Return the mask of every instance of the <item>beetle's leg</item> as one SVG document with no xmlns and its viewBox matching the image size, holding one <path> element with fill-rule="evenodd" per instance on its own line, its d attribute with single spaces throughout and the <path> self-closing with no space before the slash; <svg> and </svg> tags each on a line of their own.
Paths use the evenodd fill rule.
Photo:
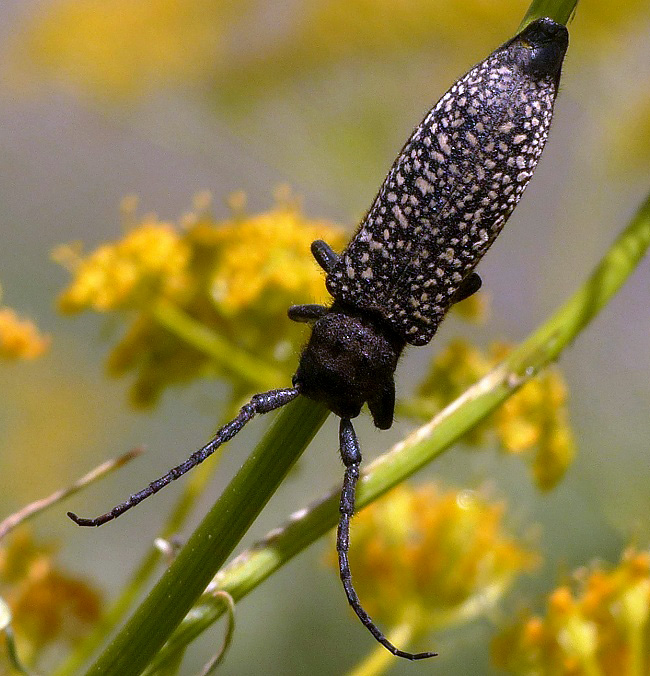
<svg viewBox="0 0 650 676">
<path fill-rule="evenodd" d="M 172 469 L 163 476 L 152 482 L 144 489 L 132 495 L 124 502 L 118 505 L 108 512 L 96 518 L 90 519 L 80 517 L 69 511 L 68 516 L 80 526 L 99 526 L 118 517 L 123 513 L 157 492 L 202 462 L 214 452 L 219 446 L 233 438 L 255 415 L 270 412 L 285 405 L 298 396 L 299 392 L 295 387 L 287 389 L 273 390 L 268 392 L 254 395 L 249 402 L 242 407 L 236 417 L 220 429 L 211 441 L 202 448 L 196 451 L 185 461 Z"/>
<path fill-rule="evenodd" d="M 364 609 L 353 586 L 348 558 L 350 521 L 354 513 L 356 484 L 360 473 L 359 467 L 362 459 L 358 440 L 350 419 L 342 418 L 340 422 L 340 454 L 346 468 L 344 478 L 340 501 L 340 518 L 337 533 L 337 549 L 339 560 L 340 577 L 349 603 L 361 621 L 368 629 L 378 642 L 394 655 L 411 660 L 417 660 L 435 656 L 434 652 L 411 653 L 400 650 L 393 645 L 382 633 Z"/>
<path fill-rule="evenodd" d="M 316 304 L 306 304 L 304 305 L 297 305 L 291 306 L 288 310 L 288 316 L 292 321 L 306 323 L 312 323 L 314 322 L 327 313 L 328 309 L 324 306 Z"/>
<path fill-rule="evenodd" d="M 322 267 L 324 271 L 329 273 L 333 268 L 337 262 L 339 257 L 327 243 L 321 240 L 314 240 L 311 245 L 311 251 L 318 264 Z"/>
<path fill-rule="evenodd" d="M 452 303 L 455 304 L 469 297 L 478 291 L 482 285 L 482 280 L 478 273 L 472 272 L 462 281 L 452 298 Z"/>
</svg>

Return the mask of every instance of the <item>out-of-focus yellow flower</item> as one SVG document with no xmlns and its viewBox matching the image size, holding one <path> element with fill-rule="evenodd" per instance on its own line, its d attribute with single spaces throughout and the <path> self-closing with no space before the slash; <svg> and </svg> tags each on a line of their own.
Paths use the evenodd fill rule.
<svg viewBox="0 0 650 676">
<path fill-rule="evenodd" d="M 35 324 L 29 320 L 20 319 L 12 308 L 0 306 L 0 359 L 12 360 L 17 359 L 33 359 L 42 355 L 48 348 L 50 344 L 50 337 L 39 332 Z M 0 300 L 2 297 L 2 290 L 0 286 Z"/>
<path fill-rule="evenodd" d="M 466 65 L 468 58 L 479 58 L 503 40 L 506 31 L 514 29 L 513 17 L 522 17 L 529 3 L 525 0 L 439 0 L 434 3 L 423 3 L 418 0 L 313 0 L 295 8 L 296 20 L 275 35 L 275 40 L 252 42 L 243 50 L 227 50 L 227 43 L 243 22 L 255 20 L 256 2 L 220 0 L 114 0 L 108 3 L 97 0 L 59 0 L 33 16 L 15 39 L 12 57 L 13 69 L 25 77 L 43 74 L 80 88 L 98 98 L 134 96 L 168 84 L 185 86 L 188 82 L 218 83 L 234 86 L 250 83 L 254 72 L 258 77 L 254 90 L 259 94 L 263 84 L 293 77 L 350 59 L 393 59 L 405 54 L 439 54 L 444 44 L 445 58 Z M 646 0 L 630 0 L 623 6 L 614 6 L 606 0 L 594 0 L 580 10 L 571 28 L 578 36 L 572 49 L 589 50 L 590 59 L 594 46 L 620 41 L 619 28 L 648 13 Z"/>
<path fill-rule="evenodd" d="M 47 81 L 61 84 L 100 101 L 134 99 L 166 87 L 198 91 L 212 113 L 216 110 L 240 131 L 253 132 L 262 145 L 275 137 L 277 119 L 262 106 L 269 96 L 291 89 L 301 105 L 291 112 L 306 133 L 302 137 L 335 167 L 337 178 L 352 177 L 351 195 L 358 190 L 359 174 L 370 173 L 397 140 L 378 151 L 378 139 L 394 126 L 402 100 L 425 90 L 440 91 L 452 81 L 449 72 L 458 75 L 513 33 L 529 2 L 525 0 L 438 0 L 424 3 L 419 0 L 313 0 L 292 5 L 292 22 L 280 18 L 271 31 L 260 27 L 259 3 L 248 0 L 111 0 L 56 0 L 27 15 L 24 26 L 15 31 L 4 69 L 19 84 Z M 650 6 L 646 0 L 613 3 L 608 0 L 583 2 L 570 26 L 572 63 L 588 62 L 593 69 L 594 54 L 607 58 L 629 40 L 629 36 L 649 18 Z M 611 125 L 624 118 L 641 122 L 641 126 L 626 125 L 620 144 L 616 134 L 608 133 L 605 142 L 615 150 L 628 147 L 630 138 L 644 139 L 644 103 L 626 95 L 606 112 Z M 284 17 L 286 0 L 267 0 L 264 4 L 269 17 Z M 268 142 L 264 151 L 276 161 L 287 149 Z M 629 149 L 640 163 L 644 157 L 642 141 Z M 351 72 L 356 86 L 341 88 L 339 82 L 349 80 Z M 319 105 L 333 94 L 336 106 Z M 394 77 L 386 76 L 386 64 L 394 64 Z M 290 158 L 294 168 L 300 164 L 300 154 Z M 341 134 L 342 117 L 348 118 L 345 134 Z M 340 115 L 342 102 L 349 110 L 346 116 Z M 304 154 L 303 142 L 292 144 Z M 314 136 L 324 139 L 321 148 Z M 238 48 L 244 35 L 245 48 Z M 305 95 L 314 97 L 305 105 Z"/>
<path fill-rule="evenodd" d="M 431 418 L 488 372 L 492 365 L 490 358 L 466 341 L 459 339 L 454 339 L 433 359 L 427 375 L 417 388 L 414 400 L 406 401 L 406 412 L 413 413 L 422 418 Z M 471 444 L 480 444 L 485 442 L 485 435 L 489 428 L 486 423 L 482 423 L 469 432 L 464 441 Z"/>
<path fill-rule="evenodd" d="M 390 624 L 402 623 L 406 617 L 418 624 L 417 633 L 430 629 L 450 626 L 478 616 L 496 603 L 520 573 L 530 570 L 537 562 L 537 556 L 507 533 L 503 527 L 504 503 L 490 503 L 480 492 L 468 490 L 445 490 L 432 483 L 414 488 L 403 484 L 356 515 L 352 523 L 354 545 L 350 553 L 350 565 L 355 574 L 355 585 L 365 607 L 377 620 Z M 337 564 L 332 556 L 331 565 Z"/>
<path fill-rule="evenodd" d="M 642 171 L 645 176 L 650 162 L 650 93 L 642 90 L 634 101 L 629 101 L 621 115 L 608 119 L 609 124 L 603 131 L 603 143 L 609 150 L 608 155 L 613 157 L 613 166 L 620 172 L 628 173 Z"/>
<path fill-rule="evenodd" d="M 140 0 L 136 3 L 129 0 L 59 0 L 34 15 L 27 28 L 13 44 L 14 76 L 46 75 L 100 99 L 139 96 L 161 86 L 180 85 L 208 77 L 224 58 L 224 22 L 234 15 L 232 3 L 212 0 Z M 246 2 L 236 4 L 241 8 Z"/>
<path fill-rule="evenodd" d="M 326 302 L 329 297 L 323 284 L 322 275 L 314 273 L 314 265 L 310 253 L 310 245 L 314 240 L 334 237 L 336 246 L 342 246 L 341 231 L 333 231 L 332 224 L 325 221 L 306 220 L 296 202 L 280 193 L 278 207 L 268 212 L 222 224 L 216 230 L 213 226 L 206 235 L 220 251 L 211 286 L 212 297 L 224 313 L 231 314 L 250 309 L 254 304 L 269 313 L 286 312 L 287 306 L 299 295 L 318 303 Z M 197 227 L 194 237 L 201 237 Z"/>
<path fill-rule="evenodd" d="M 488 294 L 484 293 L 476 293 L 460 302 L 452 305 L 451 312 L 467 321 L 473 322 L 478 324 L 483 323 L 489 314 L 489 299 Z"/>
<path fill-rule="evenodd" d="M 418 397 L 428 398 L 435 402 L 437 411 L 442 408 L 473 384 L 489 370 L 492 364 L 491 360 L 479 350 L 463 339 L 453 339 L 432 361 L 430 371 L 418 387 L 417 392 Z"/>
<path fill-rule="evenodd" d="M 561 585 L 548 596 L 545 616 L 525 614 L 493 642 L 493 656 L 496 665 L 512 674 L 536 674 L 554 676 L 614 676 L 644 674 L 650 669 L 650 652 L 648 648 L 650 635 L 648 620 L 650 613 L 650 557 L 648 553 L 627 549 L 617 567 L 609 569 L 598 566 L 590 570 L 582 569 L 575 574 L 575 585 Z"/>
<path fill-rule="evenodd" d="M 504 30 L 515 28 L 512 20 L 523 16 L 529 4 L 524 0 L 511 1 L 497 0 L 490 2 L 483 0 L 439 0 L 434 3 L 422 3 L 416 0 L 313 0 L 296 32 L 287 37 L 286 51 L 301 56 L 309 64 L 320 57 L 320 61 L 341 60 L 352 56 L 364 58 L 377 55 L 384 58 L 392 54 L 411 54 L 415 52 L 438 53 L 442 42 L 446 45 L 447 58 L 459 55 L 465 61 L 469 51 L 473 57 L 482 56 L 504 40 Z M 648 7 L 644 0 L 633 0 L 621 8 L 614 7 L 606 0 L 596 0 L 587 7 L 580 6 L 577 19 L 570 27 L 577 35 L 575 49 L 593 47 L 594 43 L 610 43 L 616 34 L 616 29 L 648 13 Z"/>
<path fill-rule="evenodd" d="M 15 532 L 0 549 L 0 594 L 10 607 L 12 614 L 12 626 L 15 632 L 21 658 L 28 662 L 33 662 L 44 647 L 56 642 L 74 643 L 79 640 L 99 618 L 101 609 L 101 599 L 99 593 L 86 582 L 71 576 L 57 568 L 54 561 L 56 547 L 49 543 L 36 543 L 28 529 L 23 528 Z"/>
<path fill-rule="evenodd" d="M 479 0 L 440 0 L 435 3 L 422 3 L 417 0 L 355 0 L 351 3 L 344 0 L 320 0 L 310 5 L 310 11 L 305 19 L 305 30 L 294 38 L 309 52 L 310 41 L 318 46 L 318 52 L 338 59 L 345 56 L 376 54 L 385 55 L 394 52 L 411 53 L 419 50 L 434 51 L 442 39 L 454 39 L 462 26 L 464 33 L 473 35 L 478 44 L 479 53 L 485 51 L 502 37 L 503 26 L 514 16 L 523 16 L 526 6 L 525 0 L 513 3 L 500 0 L 489 3 Z"/>
<path fill-rule="evenodd" d="M 109 371 L 115 375 L 135 370 L 139 373 L 131 395 L 140 406 L 154 403 L 166 385 L 188 381 L 211 369 L 219 375 L 229 375 L 234 386 L 233 401 L 259 389 L 259 384 L 238 381 L 228 369 L 228 354 L 220 365 L 213 356 L 188 341 L 186 331 L 173 321 L 162 326 L 157 310 L 163 302 L 174 307 L 196 326 L 214 333 L 230 345 L 290 375 L 296 352 L 304 338 L 304 328 L 289 321 L 285 313 L 290 304 L 325 300 L 324 276 L 310 254 L 310 243 L 315 239 L 326 239 L 335 249 L 343 246 L 343 230 L 328 221 L 308 219 L 286 189 L 278 190 L 275 207 L 256 215 L 246 214 L 244 195 L 238 194 L 231 199 L 231 218 L 219 222 L 211 215 L 209 194 L 197 195 L 194 210 L 182 218 L 179 225 L 159 221 L 153 216 L 137 217 L 131 204 L 125 212 L 129 227 L 123 240 L 103 245 L 83 258 L 77 245 L 58 248 L 54 257 L 71 270 L 74 280 L 58 299 L 62 311 L 70 312 L 90 309 L 101 312 L 118 311 L 129 320 L 128 331 L 109 356 Z"/>
<path fill-rule="evenodd" d="M 558 370 L 553 367 L 545 371 L 536 378 L 528 383 L 515 395 L 506 401 L 495 414 L 497 430 L 501 444 L 507 452 L 516 453 L 536 448 L 533 471 L 537 485 L 543 489 L 551 489 L 563 475 L 575 456 L 575 445 L 568 419 L 566 406 L 567 388 Z"/>
<path fill-rule="evenodd" d="M 486 443 L 489 433 L 494 432 L 502 449 L 509 453 L 521 453 L 534 450 L 532 465 L 533 476 L 538 487 L 544 490 L 552 488 L 561 479 L 575 456 L 575 445 L 568 419 L 566 385 L 557 367 L 550 367 L 526 384 L 490 417 L 479 425 L 466 436 L 465 441 L 473 445 Z M 417 389 L 415 398 L 404 403 L 402 410 L 420 417 L 431 417 L 482 377 L 506 356 L 511 347 L 494 343 L 488 356 L 465 341 L 455 339 L 433 361 L 429 373 Z"/>
<path fill-rule="evenodd" d="M 67 266 L 74 275 L 73 283 L 58 298 L 59 310 L 69 314 L 89 309 L 101 312 L 140 308 L 160 297 L 173 299 L 181 294 L 187 284 L 186 271 L 191 251 L 172 224 L 158 221 L 155 216 L 147 216 L 122 239 L 115 243 L 102 245 L 84 259 L 79 244 L 61 246 L 53 252 L 54 259 Z"/>
</svg>

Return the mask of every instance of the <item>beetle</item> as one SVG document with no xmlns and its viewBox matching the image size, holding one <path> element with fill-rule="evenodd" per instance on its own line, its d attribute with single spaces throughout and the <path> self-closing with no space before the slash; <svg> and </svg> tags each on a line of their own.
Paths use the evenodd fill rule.
<svg viewBox="0 0 650 676">
<path fill-rule="evenodd" d="M 99 526 L 117 517 L 202 462 L 222 444 L 234 437 L 253 416 L 276 410 L 300 395 L 322 402 L 340 418 L 339 439 L 341 457 L 345 467 L 337 539 L 340 576 L 349 604 L 374 637 L 394 655 L 414 661 L 437 655 L 433 652 L 410 653 L 397 648 L 383 635 L 362 606 L 353 586 L 348 558 L 350 521 L 354 513 L 355 493 L 362 457 L 352 422 L 366 402 L 376 428 L 387 429 L 392 426 L 395 403 L 394 373 L 405 345 L 421 346 L 429 343 L 451 306 L 478 291 L 482 280 L 474 270 L 516 206 L 533 173 L 547 139 L 568 39 L 567 27 L 545 17 L 530 24 L 455 82 L 416 128 L 395 161 L 370 208 L 344 251 L 338 255 L 324 241 L 316 240 L 310 248 L 315 259 L 326 274 L 326 286 L 334 301 L 329 305 L 299 305 L 288 308 L 289 319 L 311 325 L 311 335 L 301 354 L 291 387 L 255 394 L 234 419 L 221 428 L 210 442 L 179 465 L 105 514 L 91 520 L 67 513 L 80 526 Z"/>
</svg>

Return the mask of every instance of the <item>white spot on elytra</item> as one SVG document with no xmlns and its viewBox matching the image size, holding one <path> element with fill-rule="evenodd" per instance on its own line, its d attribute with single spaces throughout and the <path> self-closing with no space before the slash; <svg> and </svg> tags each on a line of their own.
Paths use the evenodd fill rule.
<svg viewBox="0 0 650 676">
<path fill-rule="evenodd" d="M 449 140 L 446 134 L 442 132 L 438 134 L 437 139 L 441 149 L 446 155 L 451 155 L 451 148 L 449 144 Z"/>
<path fill-rule="evenodd" d="M 419 189 L 423 196 L 427 195 L 428 193 L 433 192 L 433 188 L 432 184 L 427 181 L 424 177 L 418 176 L 415 180 L 415 187 Z"/>
</svg>

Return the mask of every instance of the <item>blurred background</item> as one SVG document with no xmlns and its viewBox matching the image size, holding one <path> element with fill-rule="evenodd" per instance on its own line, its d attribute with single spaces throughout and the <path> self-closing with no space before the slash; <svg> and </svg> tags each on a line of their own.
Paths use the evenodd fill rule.
<svg viewBox="0 0 650 676">
<path fill-rule="evenodd" d="M 125 327 L 112 314 L 63 316 L 55 301 L 71 277 L 50 255 L 57 246 L 80 239 L 87 251 L 124 235 L 120 206 L 125 195 L 138 195 L 140 213 L 155 212 L 161 220 L 178 222 L 201 190 L 212 193 L 214 219 L 229 219 L 228 195 L 244 190 L 250 214 L 272 209 L 277 185 L 290 184 L 307 219 L 332 221 L 352 233 L 409 133 L 453 81 L 514 33 L 529 3 L 515 0 L 401 0 L 238 0 L 141 0 L 4 0 L 0 5 L 0 279 L 3 304 L 35 322 L 52 343 L 40 359 L 0 362 L 0 508 L 3 516 L 67 484 L 105 459 L 141 445 L 148 454 L 37 519 L 35 536 L 59 540 L 61 565 L 99 586 L 108 599 L 117 593 L 164 522 L 180 487 L 171 487 L 118 522 L 94 532 L 76 528 L 64 517 L 67 508 L 89 516 L 106 510 L 184 458 L 210 436 L 233 398 L 232 384 L 215 377 L 194 377 L 187 383 L 164 388 L 154 406 L 135 408 L 128 396 L 133 377 L 108 378 L 105 360 Z M 514 216 L 479 268 L 491 309 L 483 326 L 471 326 L 452 316 L 431 346 L 408 352 L 398 371 L 398 391 L 411 392 L 435 353 L 457 335 L 487 347 L 494 340 L 521 341 L 576 289 L 635 212 L 648 189 L 650 174 L 650 10 L 645 0 L 618 3 L 596 0 L 578 6 L 550 140 L 535 176 Z M 578 456 L 552 491 L 539 491 L 520 457 L 496 452 L 493 443 L 478 449 L 453 448 L 416 478 L 472 489 L 489 482 L 491 494 L 508 502 L 507 521 L 513 531 L 534 535 L 543 561 L 534 573 L 522 577 L 494 615 L 426 638 L 441 655 L 427 668 L 445 674 L 498 673 L 490 661 L 490 640 L 503 614 L 525 605 L 535 608 L 566 573 L 595 559 L 616 562 L 627 544 L 648 547 L 650 402 L 650 267 L 645 260 L 617 297 L 563 355 L 560 363 L 569 391 L 568 410 Z M 222 674 L 334 674 L 350 669 L 375 646 L 348 608 L 336 574 L 323 563 L 333 541 L 327 539 L 304 552 L 237 606 L 237 631 Z M 243 547 L 342 480 L 334 420 L 330 420 L 246 537 Z M 231 443 L 182 538 L 218 496 L 269 422 L 257 421 Z M 401 416 L 390 431 L 379 434 L 365 415 L 357 423 L 365 458 L 372 458 L 413 429 L 414 421 Z M 191 648 L 181 673 L 195 673 L 220 643 L 218 627 Z M 412 665 L 396 663 L 391 673 L 406 673 Z"/>
</svg>

